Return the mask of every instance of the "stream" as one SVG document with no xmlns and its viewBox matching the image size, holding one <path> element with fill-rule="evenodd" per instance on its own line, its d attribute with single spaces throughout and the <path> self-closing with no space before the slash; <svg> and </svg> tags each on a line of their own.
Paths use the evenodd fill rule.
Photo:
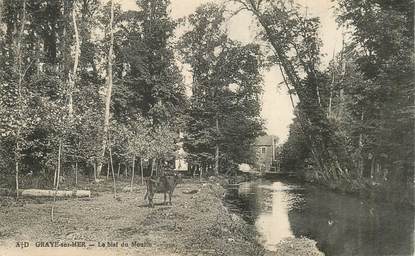
<svg viewBox="0 0 415 256">
<path fill-rule="evenodd" d="M 410 209 L 400 209 L 390 204 L 374 202 L 349 195 L 344 195 L 319 187 L 294 181 L 279 180 L 275 181 L 260 180 L 245 182 L 236 187 L 228 189 L 225 203 L 231 211 L 239 213 L 249 222 L 255 225 L 258 232 L 258 240 L 267 250 L 276 251 L 276 246 L 282 239 L 290 237 L 299 237 L 303 236 L 317 241 L 317 247 L 327 255 L 413 255 L 414 251 L 414 212 Z"/>
</svg>

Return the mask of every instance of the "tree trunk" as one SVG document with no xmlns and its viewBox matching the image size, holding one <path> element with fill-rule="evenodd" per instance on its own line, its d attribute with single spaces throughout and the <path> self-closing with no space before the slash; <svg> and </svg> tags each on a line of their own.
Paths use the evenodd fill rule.
<svg viewBox="0 0 415 256">
<path fill-rule="evenodd" d="M 26 19 L 26 0 L 23 0 L 23 5 L 21 25 L 19 33 L 17 38 L 16 49 L 17 66 L 18 78 L 18 118 L 19 121 L 23 121 L 22 112 L 22 86 L 24 75 L 22 59 L 22 51 L 21 46 L 24 34 L 25 25 Z M 19 174 L 20 150 L 21 144 L 20 146 L 21 127 L 19 126 L 16 133 L 16 138 L 15 161 L 15 171 L 16 193 L 16 200 L 18 200 L 19 194 L 18 196 L 19 184 Z"/>
<path fill-rule="evenodd" d="M 109 149 L 110 159 L 111 169 L 113 181 L 113 184 L 114 198 L 116 198 L 116 185 L 115 174 L 113 164 L 112 154 L 112 150 L 110 146 Z"/>
<path fill-rule="evenodd" d="M 78 183 L 78 163 L 76 160 L 75 167 L 75 184 L 77 187 Z"/>
<path fill-rule="evenodd" d="M 332 56 L 333 64 L 332 77 L 329 90 L 329 102 L 327 116 L 329 118 L 331 118 L 332 106 L 333 90 L 335 82 L 335 69 L 334 71 L 335 65 L 335 51 L 333 48 L 333 58 Z"/>
<path fill-rule="evenodd" d="M 128 165 L 129 164 L 125 163 L 124 176 L 127 177 L 128 177 Z"/>
<path fill-rule="evenodd" d="M 337 161 L 339 155 L 344 155 L 349 159 L 348 155 L 334 137 L 335 128 L 331 127 L 324 110 L 321 105 L 319 84 L 314 67 L 299 59 L 309 81 L 306 86 L 298 74 L 299 70 L 290 60 L 279 43 L 280 39 L 276 38 L 277 31 L 274 30 L 273 25 L 268 22 L 261 12 L 260 1 L 248 0 L 250 1 L 236 1 L 243 4 L 246 8 L 252 12 L 260 24 L 263 28 L 268 41 L 272 47 L 277 58 L 284 71 L 287 76 L 289 83 L 292 84 L 296 91 L 300 102 L 300 112 L 304 112 L 304 118 L 306 122 L 304 127 L 309 135 L 311 142 L 310 146 L 314 152 L 313 155 L 317 158 L 316 161 L 322 173 L 331 175 L 331 166 Z M 315 134 L 310 134 L 308 128 L 310 125 L 316 127 Z M 332 171 L 337 172 L 342 172 L 337 167 Z M 293 46 L 294 50 L 297 50 L 295 44 Z M 291 29 L 287 27 L 284 29 Z"/>
<path fill-rule="evenodd" d="M 215 162 L 214 171 L 214 175 L 217 176 L 219 175 L 219 145 L 217 141 L 215 148 Z M 217 117 L 216 119 L 216 128 L 218 135 L 219 133 L 219 121 Z"/>
<path fill-rule="evenodd" d="M 19 191 L 18 193 L 19 189 L 19 159 L 17 150 L 16 150 L 15 165 L 15 175 L 16 191 L 16 200 L 18 200 L 19 196 Z M 16 149 L 17 149 L 19 148 L 19 144 L 17 141 L 16 145 Z"/>
<path fill-rule="evenodd" d="M 107 181 L 110 175 L 110 161 L 108 161 L 107 170 L 107 177 L 104 179 L 107 179 Z"/>
<path fill-rule="evenodd" d="M 75 197 L 80 197 L 78 198 L 85 197 L 89 197 L 91 196 L 91 192 L 86 190 L 64 191 L 60 190 L 50 190 L 30 189 L 25 189 L 21 191 L 21 196 L 24 197 Z"/>
<path fill-rule="evenodd" d="M 306 131 L 305 126 L 306 121 L 303 118 L 303 116 L 299 111 L 297 115 L 298 118 L 301 130 L 304 136 L 308 142 L 308 145 L 314 159 L 314 160 L 318 166 L 319 169 L 323 171 L 324 169 L 323 164 L 316 151 L 315 146 L 311 137 Z M 284 73 L 284 71 L 281 65 L 279 65 L 279 67 L 284 83 L 285 84 L 288 91 L 293 110 L 295 110 L 295 104 L 293 99 L 292 92 L 286 77 Z M 260 173 L 261 171 L 261 165 L 260 167 Z"/>
<path fill-rule="evenodd" d="M 140 165 L 141 179 L 141 184 L 144 185 L 144 179 L 143 170 L 143 166 L 142 157 L 140 157 Z"/>
<path fill-rule="evenodd" d="M 119 180 L 120 176 L 120 172 L 121 164 L 119 161 L 118 166 L 117 173 L 117 177 Z"/>
<path fill-rule="evenodd" d="M 75 6 L 74 4 L 72 11 L 72 17 L 74 29 L 75 37 L 75 49 L 74 64 L 72 72 L 68 77 L 68 83 L 69 87 L 68 94 L 68 105 L 69 119 L 71 123 L 73 120 L 73 92 L 75 87 L 75 83 L 77 75 L 77 70 L 79 61 L 80 49 L 80 44 L 78 27 L 77 27 Z"/>
<path fill-rule="evenodd" d="M 154 174 L 155 161 L 154 157 L 152 160 L 151 169 L 151 176 L 150 174 L 151 178 Z"/>
<path fill-rule="evenodd" d="M 98 161 L 97 174 L 98 178 L 100 176 L 102 168 L 102 163 L 105 155 L 107 144 L 109 127 L 110 123 L 110 110 L 111 100 L 113 81 L 113 71 L 112 66 L 113 56 L 114 34 L 113 28 L 114 12 L 114 0 L 111 0 L 111 4 L 110 27 L 110 46 L 108 56 L 107 84 L 106 99 L 105 103 L 104 124 L 103 130 L 102 147 L 101 156 Z"/>
<path fill-rule="evenodd" d="M 78 162 L 75 162 L 75 165 L 72 164 L 72 168 L 75 179 L 75 186 L 78 185 Z"/>
<path fill-rule="evenodd" d="M 133 156 L 132 165 L 132 174 L 131 178 L 130 191 L 131 193 L 133 190 L 134 174 L 135 172 L 135 156 Z"/>
<path fill-rule="evenodd" d="M 93 173 L 94 179 L 96 182 L 97 178 L 97 167 L 95 161 L 93 164 Z"/>
<path fill-rule="evenodd" d="M 54 219 L 54 204 L 56 201 L 56 197 L 59 186 L 59 184 L 60 178 L 59 180 L 60 175 L 61 159 L 62 141 L 59 141 L 58 158 L 58 162 L 57 167 L 55 170 L 55 172 L 56 182 L 54 185 L 54 189 L 53 202 L 51 212 L 51 220 L 53 223 Z"/>
<path fill-rule="evenodd" d="M 358 178 L 362 178 L 363 174 L 364 162 L 363 163 L 364 159 L 363 155 L 363 135 L 361 130 L 359 133 L 359 153 L 358 174 Z M 361 117 L 361 121 L 363 124 L 364 117 L 364 113 L 362 109 Z"/>
</svg>

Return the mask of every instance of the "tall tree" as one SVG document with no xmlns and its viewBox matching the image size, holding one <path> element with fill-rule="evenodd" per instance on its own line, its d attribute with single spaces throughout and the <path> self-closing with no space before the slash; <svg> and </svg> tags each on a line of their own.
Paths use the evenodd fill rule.
<svg viewBox="0 0 415 256">
<path fill-rule="evenodd" d="M 347 68 L 349 72 L 343 84 L 348 101 L 345 102 L 353 121 L 357 126 L 360 137 L 355 139 L 355 147 L 359 149 L 359 157 L 362 162 L 361 171 L 365 177 L 372 178 L 376 172 L 384 172 L 389 184 L 397 183 L 399 187 L 405 187 L 413 181 L 414 171 L 414 119 L 413 115 L 414 99 L 414 39 L 414 1 L 398 1 L 392 2 L 372 0 L 363 2 L 357 1 L 339 1 L 338 14 L 338 20 L 342 25 L 350 27 L 351 40 L 345 52 L 349 56 Z"/>
<path fill-rule="evenodd" d="M 116 35 L 121 39 L 117 48 L 117 63 L 122 63 L 117 68 L 117 73 L 122 83 L 116 93 L 118 100 L 115 105 L 116 117 L 125 120 L 125 114 L 134 116 L 138 114 L 151 120 L 155 127 L 170 123 L 174 123 L 183 112 L 186 102 L 185 91 L 180 70 L 176 64 L 172 43 L 173 31 L 177 25 L 168 14 L 169 0 L 141 0 L 137 2 L 138 10 L 127 12 L 120 18 L 123 22 L 122 27 Z"/>
<path fill-rule="evenodd" d="M 268 43 L 273 53 L 273 62 L 279 66 L 290 93 L 296 92 L 299 100 L 299 106 L 298 117 L 304 132 L 307 136 L 308 143 L 316 164 L 321 173 L 326 180 L 337 179 L 341 176 L 346 180 L 350 179 L 348 170 L 352 169 L 350 157 L 343 147 L 344 142 L 337 134 L 336 127 L 331 124 L 327 117 L 326 111 L 328 103 L 323 95 L 327 90 L 327 77 L 319 71 L 320 55 L 320 47 L 321 43 L 318 34 L 319 19 L 312 17 L 303 17 L 298 6 L 290 1 L 278 0 L 280 1 L 235 0 L 242 10 L 247 10 L 253 14 L 262 30 L 261 34 L 264 41 Z M 291 85 L 294 90 L 290 89 Z"/>
<path fill-rule="evenodd" d="M 259 117 L 260 110 L 259 97 L 261 90 L 261 78 L 259 72 L 261 65 L 259 58 L 259 47 L 255 45 L 242 45 L 229 39 L 224 28 L 224 7 L 212 4 L 200 6 L 188 19 L 192 29 L 184 34 L 181 40 L 181 50 L 185 61 L 192 67 L 193 81 L 191 105 L 188 122 L 187 139 L 185 146 L 197 162 L 203 162 L 203 168 L 208 169 L 211 165 L 215 174 L 219 174 L 219 163 L 221 158 L 223 165 L 234 164 L 246 160 L 242 152 L 251 152 L 249 148 L 252 141 L 262 130 L 262 121 Z"/>
<path fill-rule="evenodd" d="M 98 158 L 97 171 L 97 177 L 99 177 L 101 173 L 102 167 L 102 162 L 108 147 L 108 141 L 110 125 L 110 112 L 112 92 L 113 82 L 113 65 L 114 43 L 114 1 L 112 0 L 110 2 L 110 22 L 109 27 L 110 41 L 108 55 L 107 70 L 107 74 L 106 84 L 107 86 L 106 91 L 105 104 L 103 125 L 102 142 L 102 150 L 99 160 Z"/>
</svg>

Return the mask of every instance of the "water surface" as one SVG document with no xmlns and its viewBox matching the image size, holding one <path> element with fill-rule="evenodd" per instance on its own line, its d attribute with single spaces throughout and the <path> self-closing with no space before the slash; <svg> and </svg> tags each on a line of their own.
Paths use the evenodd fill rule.
<svg viewBox="0 0 415 256">
<path fill-rule="evenodd" d="M 414 212 L 409 209 L 397 208 L 391 204 L 383 203 L 377 203 L 352 196 L 339 194 L 322 188 L 290 181 L 259 181 L 243 183 L 236 189 L 228 190 L 227 204 L 232 210 L 241 212 L 245 218 L 256 226 L 259 234 L 258 240 L 269 250 L 274 251 L 277 244 L 284 238 L 305 236 L 316 241 L 318 248 L 327 255 L 414 255 Z"/>
</svg>

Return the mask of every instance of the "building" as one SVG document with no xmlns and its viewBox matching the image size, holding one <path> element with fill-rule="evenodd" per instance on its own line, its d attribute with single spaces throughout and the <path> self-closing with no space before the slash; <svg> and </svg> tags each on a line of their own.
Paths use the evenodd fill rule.
<svg viewBox="0 0 415 256">
<path fill-rule="evenodd" d="M 256 152 L 256 160 L 255 169 L 260 172 L 265 172 L 276 171 L 274 165 L 274 164 L 276 160 L 276 148 L 278 141 L 279 140 L 277 136 L 271 135 L 265 135 L 257 138 L 254 144 L 254 145 Z"/>
</svg>

